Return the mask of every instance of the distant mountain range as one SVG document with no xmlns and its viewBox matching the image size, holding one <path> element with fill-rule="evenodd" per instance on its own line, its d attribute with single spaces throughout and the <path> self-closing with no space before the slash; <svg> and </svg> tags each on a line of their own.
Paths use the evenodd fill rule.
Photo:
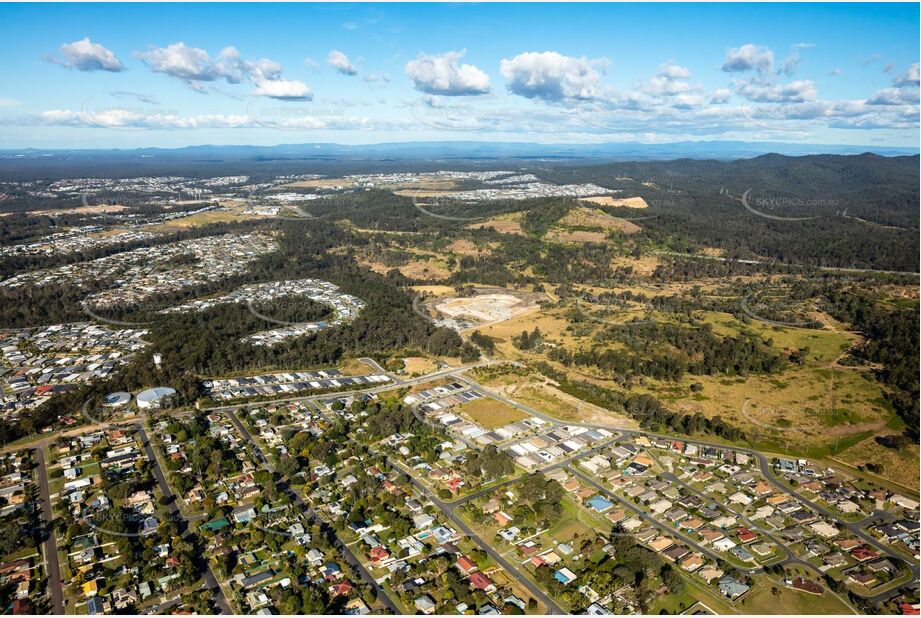
<svg viewBox="0 0 921 618">
<path fill-rule="evenodd" d="M 857 154 L 868 152 L 886 156 L 919 154 L 919 148 L 857 145 L 831 145 L 777 142 L 713 141 L 678 142 L 655 144 L 632 142 L 617 142 L 593 144 L 544 144 L 524 142 L 443 141 L 439 142 L 402 142 L 359 145 L 324 143 L 285 144 L 270 146 L 226 145 L 204 145 L 179 148 L 100 149 L 62 149 L 46 150 L 34 149 L 0 150 L 0 157 L 62 157 L 112 155 L 119 154 L 131 156 L 218 156 L 224 158 L 299 157 L 386 158 L 415 159 L 423 158 L 492 159 L 524 158 L 529 159 L 623 159 L 654 160 L 680 158 L 704 158 L 727 159 L 747 158 L 769 153 L 797 156 L 816 154 Z"/>
<path fill-rule="evenodd" d="M 753 158 L 768 154 L 798 157 L 810 155 L 855 155 L 869 153 L 889 157 L 919 154 L 919 148 L 870 146 L 823 145 L 797 143 L 724 141 L 662 143 L 543 144 L 520 142 L 445 141 L 441 142 L 411 142 L 352 145 L 325 143 L 287 144 L 271 146 L 228 145 L 204 145 L 179 148 L 19 150 L 0 150 L 0 179 L 21 180 L 39 178 L 92 176 L 118 177 L 171 175 L 194 176 L 240 174 L 262 177 L 267 175 L 311 172 L 327 174 L 398 171 L 429 171 L 449 167 L 457 169 L 544 166 L 548 164 L 590 165 L 608 162 L 670 161 L 680 159 L 725 161 Z"/>
</svg>

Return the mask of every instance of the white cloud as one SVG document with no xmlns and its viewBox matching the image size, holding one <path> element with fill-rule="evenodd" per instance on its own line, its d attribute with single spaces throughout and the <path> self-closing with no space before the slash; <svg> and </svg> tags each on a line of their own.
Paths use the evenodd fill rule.
<svg viewBox="0 0 921 618">
<path fill-rule="evenodd" d="M 183 42 L 177 42 L 164 47 L 152 47 L 146 52 L 138 53 L 137 57 L 146 63 L 154 72 L 163 73 L 184 81 L 213 81 L 221 77 L 221 72 L 205 50 L 188 46 Z"/>
<path fill-rule="evenodd" d="M 798 53 L 794 52 L 783 60 L 780 65 L 779 71 L 784 74 L 791 77 L 795 74 L 798 66 L 802 60 Z"/>
<path fill-rule="evenodd" d="M 180 80 L 197 90 L 202 90 L 201 82 L 225 81 L 232 84 L 241 83 L 245 81 L 260 82 L 280 79 L 282 65 L 269 59 L 245 60 L 236 48 L 231 46 L 224 48 L 214 59 L 203 49 L 188 46 L 182 41 L 163 47 L 152 47 L 147 51 L 135 55 L 147 64 L 152 71 L 165 74 Z"/>
<path fill-rule="evenodd" d="M 701 106 L 705 103 L 706 99 L 702 94 L 692 94 L 684 93 L 676 96 L 671 101 L 672 106 L 681 109 L 689 109 Z"/>
<path fill-rule="evenodd" d="M 377 82 L 383 82 L 385 83 L 390 81 L 390 76 L 386 73 L 371 73 L 364 76 L 363 80 L 370 83 Z"/>
<path fill-rule="evenodd" d="M 553 51 L 545 52 L 526 52 L 509 59 L 503 59 L 500 64 L 500 72 L 507 81 L 507 87 L 510 92 L 528 98 L 535 98 L 551 101 L 558 101 L 566 99 L 591 99 L 598 96 L 598 84 L 600 76 L 595 67 L 606 65 L 606 60 L 590 60 L 585 57 L 578 58 L 566 56 Z"/>
<path fill-rule="evenodd" d="M 690 77 L 691 73 L 689 69 L 679 65 L 670 60 L 659 67 L 658 75 L 672 79 L 685 79 Z"/>
<path fill-rule="evenodd" d="M 866 102 L 871 105 L 892 106 L 917 106 L 921 97 L 921 91 L 919 91 L 919 64 L 914 62 L 903 75 L 893 79 L 893 86 L 878 91 Z"/>
<path fill-rule="evenodd" d="M 64 44 L 59 47 L 59 56 L 48 56 L 47 60 L 65 67 L 82 71 L 100 71 L 119 72 L 125 70 L 124 66 L 115 54 L 100 44 L 93 43 L 88 37 L 80 40 Z"/>
<path fill-rule="evenodd" d="M 722 68 L 723 72 L 741 72 L 756 71 L 760 73 L 767 73 L 772 69 L 774 58 L 773 53 L 769 48 L 753 45 L 755 44 L 747 44 L 737 48 L 733 48 L 728 52 Z"/>
<path fill-rule="evenodd" d="M 896 82 L 896 86 L 900 87 L 905 86 L 911 86 L 918 87 L 921 70 L 919 67 L 919 63 L 913 63 L 903 76 Z"/>
<path fill-rule="evenodd" d="M 490 92 L 490 79 L 486 73 L 474 65 L 457 63 L 465 55 L 465 50 L 448 52 L 441 55 L 429 55 L 421 52 L 415 60 L 409 61 L 405 67 L 405 73 L 414 83 L 416 89 L 424 93 L 449 96 L 478 95 Z"/>
<path fill-rule="evenodd" d="M 812 101 L 816 100 L 818 94 L 814 83 L 810 80 L 799 80 L 784 84 L 749 82 L 738 85 L 737 92 L 748 100 L 756 102 L 780 102 L 791 103 Z"/>
<path fill-rule="evenodd" d="M 641 86 L 642 91 L 654 96 L 671 96 L 686 92 L 692 89 L 691 85 L 683 81 L 670 79 L 660 74 L 649 79 L 646 83 Z"/>
<path fill-rule="evenodd" d="M 667 97 L 683 94 L 695 90 L 690 84 L 682 80 L 691 76 L 691 71 L 687 68 L 676 64 L 672 61 L 669 61 L 659 67 L 657 74 L 639 87 L 639 90 L 652 96 Z"/>
<path fill-rule="evenodd" d="M 58 126 L 69 126 L 95 128 L 134 128 L 167 129 L 217 128 L 236 128 L 247 126 L 250 121 L 246 115 L 202 115 L 184 118 L 174 114 L 146 114 L 128 109 L 112 108 L 93 112 L 66 110 L 50 110 L 40 113 L 34 120 L 36 124 Z"/>
<path fill-rule="evenodd" d="M 253 81 L 279 78 L 282 72 L 282 65 L 274 61 L 265 58 L 252 61 L 243 60 L 235 47 L 227 47 L 219 54 L 217 66 L 224 74 L 233 78 L 235 82 L 228 78 L 231 83 L 237 83 L 248 79 Z"/>
<path fill-rule="evenodd" d="M 255 81 L 256 88 L 250 93 L 254 96 L 258 96 L 267 97 L 280 100 L 299 101 L 308 101 L 312 99 L 312 93 L 308 85 L 298 80 L 276 79 L 266 79 Z"/>
<path fill-rule="evenodd" d="M 126 98 L 133 98 L 140 102 L 152 105 L 160 105 L 159 101 L 151 94 L 139 92 L 120 90 L 116 91 L 109 91 L 108 94 L 113 97 L 121 99 Z"/>
<path fill-rule="evenodd" d="M 334 68 L 341 74 L 349 76 L 353 76 L 356 75 L 358 71 L 350 61 L 347 55 L 340 51 L 336 50 L 331 50 L 327 57 L 327 63 Z"/>
<path fill-rule="evenodd" d="M 205 114 L 185 117 L 175 113 L 146 113 L 130 109 L 110 108 L 96 111 L 80 111 L 65 109 L 49 110 L 23 118 L 0 120 L 0 124 L 8 125 L 13 124 L 25 126 L 64 126 L 84 128 L 111 129 L 184 130 L 207 129 L 240 129 L 265 128 L 289 130 L 350 129 L 368 130 L 377 128 L 368 118 L 335 115 L 311 115 L 293 116 L 289 114 L 275 116 L 270 109 L 266 113 L 232 114 Z"/>
<path fill-rule="evenodd" d="M 731 95 L 731 91 L 726 88 L 719 88 L 713 92 L 710 101 L 713 104 L 723 104 L 729 101 Z"/>
</svg>

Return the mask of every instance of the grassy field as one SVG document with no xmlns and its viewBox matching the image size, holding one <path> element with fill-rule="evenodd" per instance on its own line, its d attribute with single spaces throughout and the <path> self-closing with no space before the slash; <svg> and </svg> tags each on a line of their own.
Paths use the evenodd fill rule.
<svg viewBox="0 0 921 618">
<path fill-rule="evenodd" d="M 345 376 L 361 376 L 370 374 L 373 370 L 370 366 L 356 359 L 348 359 L 342 363 L 339 369 Z"/>
<path fill-rule="evenodd" d="M 150 227 L 148 231 L 159 233 L 167 233 L 195 227 L 199 227 L 217 223 L 223 223 L 263 218 L 257 215 L 249 215 L 243 214 L 244 206 L 234 206 L 225 209 L 209 211 L 188 216 Z"/>
<path fill-rule="evenodd" d="M 514 407 L 490 398 L 481 398 L 462 405 L 455 408 L 458 412 L 480 426 L 486 429 L 494 429 L 525 418 L 528 416 Z"/>
<path fill-rule="evenodd" d="M 827 591 L 823 595 L 818 596 L 790 589 L 777 582 L 773 582 L 764 576 L 756 576 L 755 584 L 749 595 L 736 605 L 737 609 L 745 614 L 797 614 L 801 615 L 830 614 L 849 614 L 853 613 L 847 605 Z M 779 589 L 779 594 L 772 594 L 772 587 Z"/>
<path fill-rule="evenodd" d="M 921 487 L 919 480 L 921 476 L 921 456 L 918 445 L 914 444 L 898 450 L 886 448 L 874 441 L 873 437 L 869 437 L 840 452 L 833 458 L 831 462 L 842 462 L 855 467 L 870 463 L 882 466 L 881 476 L 903 486 L 918 492 Z"/>
<path fill-rule="evenodd" d="M 432 359 L 425 357 L 407 357 L 402 359 L 404 364 L 404 372 L 411 376 L 421 375 L 435 371 L 438 368 L 436 362 Z"/>
<path fill-rule="evenodd" d="M 561 227 L 588 229 L 598 229 L 606 231 L 615 230 L 625 233 L 630 234 L 638 232 L 641 228 L 637 225 L 629 221 L 612 216 L 600 210 L 582 207 L 572 210 L 557 223 Z"/>
<path fill-rule="evenodd" d="M 568 325 L 567 321 L 542 309 L 533 309 L 499 323 L 477 328 L 476 330 L 494 339 L 499 358 L 514 359 L 522 359 L 530 356 L 516 349 L 511 341 L 512 337 L 520 335 L 524 330 L 531 331 L 537 327 L 545 336 L 555 340 L 564 340 L 571 343 L 573 339 L 564 333 Z"/>
<path fill-rule="evenodd" d="M 736 336 L 740 333 L 747 332 L 755 335 L 764 340 L 773 339 L 773 346 L 781 350 L 792 351 L 803 348 L 809 348 L 807 363 L 831 363 L 856 342 L 860 339 L 856 334 L 844 330 L 827 316 L 823 316 L 822 320 L 827 320 L 836 330 L 787 327 L 780 327 L 754 320 L 745 324 L 728 314 L 715 312 L 697 312 L 697 316 L 701 321 L 713 325 L 715 332 L 722 335 Z"/>
<path fill-rule="evenodd" d="M 385 274 L 394 269 L 398 270 L 402 274 L 407 277 L 413 279 L 424 279 L 441 280 L 449 278 L 451 273 L 445 261 L 438 259 L 425 259 L 411 260 L 405 264 L 396 267 L 387 265 L 382 263 L 359 259 L 358 262 L 363 265 L 380 274 Z"/>
</svg>

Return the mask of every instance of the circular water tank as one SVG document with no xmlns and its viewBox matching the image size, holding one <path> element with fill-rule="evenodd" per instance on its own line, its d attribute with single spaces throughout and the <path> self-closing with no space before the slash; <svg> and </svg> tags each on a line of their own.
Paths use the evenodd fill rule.
<svg viewBox="0 0 921 618">
<path fill-rule="evenodd" d="M 122 407 L 131 401 L 131 394 L 127 392 L 114 392 L 105 396 L 103 400 L 103 405 L 107 407 Z"/>
<path fill-rule="evenodd" d="M 163 398 L 168 398 L 176 394 L 175 389 L 168 387 L 156 387 L 140 392 L 136 398 L 137 404 L 139 408 L 148 408 L 159 407 Z"/>
</svg>

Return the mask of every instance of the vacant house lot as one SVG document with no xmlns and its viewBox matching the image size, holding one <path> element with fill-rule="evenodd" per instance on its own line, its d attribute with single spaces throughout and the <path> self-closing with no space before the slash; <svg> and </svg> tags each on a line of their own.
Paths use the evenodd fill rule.
<svg viewBox="0 0 921 618">
<path fill-rule="evenodd" d="M 484 397 L 459 406 L 456 410 L 473 422 L 486 429 L 494 429 L 526 418 L 529 416 L 514 407 L 487 397 Z"/>
</svg>

